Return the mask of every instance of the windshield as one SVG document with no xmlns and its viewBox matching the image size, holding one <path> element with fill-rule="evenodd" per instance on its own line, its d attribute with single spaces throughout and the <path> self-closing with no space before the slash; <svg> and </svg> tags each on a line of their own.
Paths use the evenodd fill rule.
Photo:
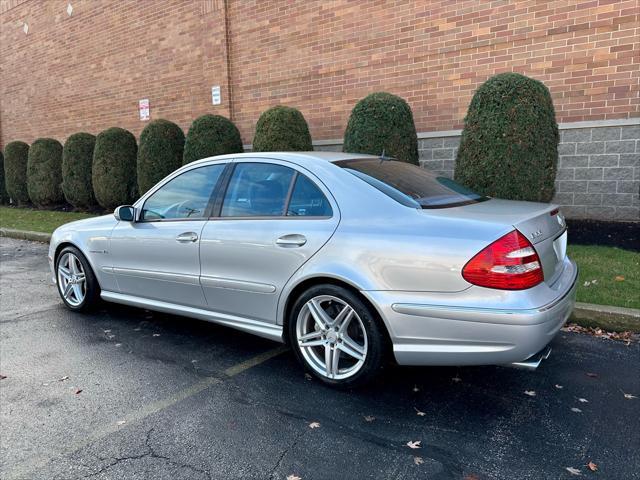
<svg viewBox="0 0 640 480">
<path fill-rule="evenodd" d="M 465 205 L 489 199 L 460 185 L 447 177 L 437 175 L 423 168 L 400 161 L 375 159 L 371 159 L 342 160 L 334 163 L 338 166 L 343 168 L 404 205 L 416 208 L 444 208 Z"/>
</svg>

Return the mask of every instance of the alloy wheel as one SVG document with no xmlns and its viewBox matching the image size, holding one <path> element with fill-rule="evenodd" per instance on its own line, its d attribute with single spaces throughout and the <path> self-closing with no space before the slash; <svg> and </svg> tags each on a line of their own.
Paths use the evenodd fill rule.
<svg viewBox="0 0 640 480">
<path fill-rule="evenodd" d="M 321 295 L 312 298 L 305 303 L 297 317 L 296 332 L 297 340 L 301 353 L 309 367 L 317 374 L 332 380 L 344 380 L 357 374 L 364 364 L 367 357 L 368 343 L 367 333 L 363 323 L 356 311 L 345 301 L 337 297 L 328 295 Z"/>
<path fill-rule="evenodd" d="M 67 303 L 74 307 L 80 306 L 83 302 L 86 296 L 86 276 L 80 259 L 72 253 L 67 252 L 63 254 L 58 263 L 57 273 L 58 287 L 62 296 Z"/>
</svg>

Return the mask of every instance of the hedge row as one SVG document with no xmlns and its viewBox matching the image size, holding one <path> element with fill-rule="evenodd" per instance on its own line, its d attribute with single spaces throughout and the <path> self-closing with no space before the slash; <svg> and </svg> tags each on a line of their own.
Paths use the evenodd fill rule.
<svg viewBox="0 0 640 480">
<path fill-rule="evenodd" d="M 122 204 L 131 203 L 163 178 L 181 166 L 205 157 L 244 151 L 238 129 L 230 120 L 218 115 L 203 115 L 193 122 L 186 137 L 178 125 L 166 120 L 154 120 L 141 133 L 139 145 L 132 133 L 120 128 L 109 128 L 96 136 L 82 132 L 70 136 L 63 147 L 57 140 L 46 138 L 36 140 L 31 147 L 20 141 L 8 143 L 0 160 L 0 202 L 11 200 L 19 205 L 30 202 L 39 207 L 51 207 L 67 202 L 77 208 L 90 209 L 97 205 L 110 210 Z M 470 104 L 455 165 L 455 180 L 485 195 L 521 200 L 550 201 L 553 195 L 557 161 L 558 130 L 552 101 L 548 90 L 542 83 L 519 74 L 509 73 L 494 76 L 477 89 Z M 412 112 L 406 101 L 385 91 L 368 95 L 357 103 L 352 111 L 344 136 L 344 152 L 384 155 L 418 165 L 418 143 Z M 252 151 L 313 151 L 312 141 L 306 120 L 298 109 L 279 105 L 264 111 L 257 122 Z"/>
</svg>

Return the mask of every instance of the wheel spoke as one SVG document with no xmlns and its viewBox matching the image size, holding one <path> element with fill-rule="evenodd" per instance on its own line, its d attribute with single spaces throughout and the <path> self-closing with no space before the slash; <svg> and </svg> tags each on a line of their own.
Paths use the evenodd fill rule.
<svg viewBox="0 0 640 480">
<path fill-rule="evenodd" d="M 346 335 L 342 337 L 342 343 L 337 346 L 345 353 L 358 360 L 364 360 L 365 349 L 354 341 Z"/>
<path fill-rule="evenodd" d="M 73 290 L 73 284 L 69 283 L 68 282 L 64 289 L 63 296 L 68 299 L 69 297 L 69 296 Z"/>
<path fill-rule="evenodd" d="M 61 265 L 59 265 L 58 270 L 59 272 L 65 280 L 69 280 L 71 276 L 71 272 L 66 268 Z"/>
<path fill-rule="evenodd" d="M 339 357 L 340 353 L 337 349 L 333 348 L 329 345 L 325 345 L 325 364 L 326 374 L 329 378 L 333 378 L 338 372 Z"/>
<path fill-rule="evenodd" d="M 319 302 L 316 301 L 316 299 L 312 299 L 306 304 L 312 316 L 321 329 L 326 330 L 332 324 L 332 320 L 322 307 Z"/>
<path fill-rule="evenodd" d="M 73 287 L 74 296 L 76 300 L 76 301 L 81 302 L 83 298 L 81 287 L 80 285 L 76 284 L 74 284 Z"/>
<path fill-rule="evenodd" d="M 299 346 L 305 348 L 323 345 L 326 343 L 324 339 L 322 339 L 322 331 L 314 331 L 305 335 L 304 335 L 298 339 Z"/>
<path fill-rule="evenodd" d="M 349 305 L 345 305 L 345 306 L 338 315 L 335 320 L 334 324 L 338 329 L 338 333 L 341 334 L 346 331 L 354 315 L 354 311 Z"/>
<path fill-rule="evenodd" d="M 69 264 L 72 274 L 77 274 L 78 272 L 79 274 L 78 269 L 75 256 L 71 255 L 69 255 Z"/>
</svg>

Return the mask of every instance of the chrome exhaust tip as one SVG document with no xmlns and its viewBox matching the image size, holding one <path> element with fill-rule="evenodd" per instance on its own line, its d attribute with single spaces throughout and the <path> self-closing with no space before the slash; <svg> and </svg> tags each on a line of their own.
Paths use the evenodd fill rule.
<svg viewBox="0 0 640 480">
<path fill-rule="evenodd" d="M 542 361 L 547 359 L 550 355 L 552 350 L 550 346 L 545 346 L 541 351 L 522 361 L 518 362 L 514 362 L 509 365 L 513 367 L 525 369 L 530 370 L 536 370 L 542 362 Z"/>
</svg>

